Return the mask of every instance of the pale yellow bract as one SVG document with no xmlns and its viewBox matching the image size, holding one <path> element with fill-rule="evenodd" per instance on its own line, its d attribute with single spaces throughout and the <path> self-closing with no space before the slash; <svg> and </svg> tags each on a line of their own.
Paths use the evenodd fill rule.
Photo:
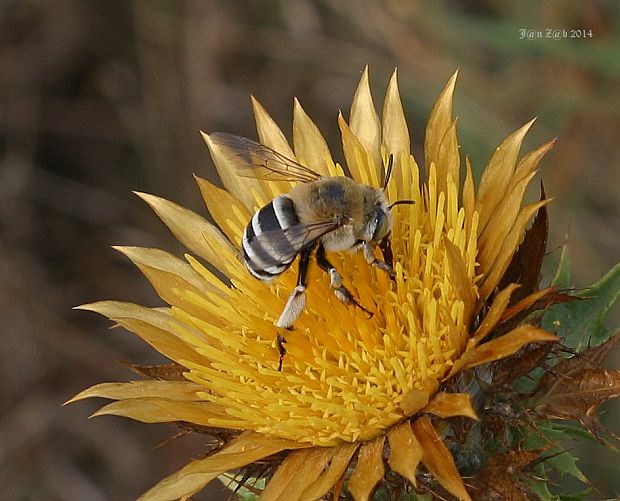
<svg viewBox="0 0 620 501">
<path fill-rule="evenodd" d="M 198 178 L 199 189 L 218 228 L 197 214 L 156 196 L 140 194 L 192 254 L 181 260 L 161 250 L 119 247 L 143 272 L 169 307 L 153 309 L 126 303 L 102 302 L 80 307 L 103 314 L 144 339 L 157 350 L 187 368 L 186 381 L 144 381 L 100 384 L 81 393 L 72 400 L 98 396 L 117 400 L 96 413 L 120 415 L 147 422 L 183 421 L 210 427 L 238 430 L 243 432 L 212 456 L 192 462 L 151 489 L 142 499 L 175 499 L 192 495 L 218 475 L 281 451 L 292 450 L 263 491 L 261 500 L 314 500 L 326 494 L 354 463 L 347 486 L 357 501 L 366 500 L 384 475 L 383 453 L 389 450 L 388 466 L 415 484 L 416 468 L 421 461 L 447 490 L 461 499 L 470 499 L 451 457 L 427 415 L 476 417 L 469 395 L 439 392 L 440 385 L 461 370 L 511 355 L 529 342 L 555 340 L 555 336 L 528 324 L 480 346 L 503 314 L 515 285 L 499 292 L 475 333 L 469 327 L 502 278 L 531 218 L 546 200 L 521 208 L 523 194 L 550 142 L 518 160 L 519 147 L 532 121 L 508 137 L 495 151 L 475 192 L 469 161 L 463 183 L 460 179 L 460 156 L 455 121 L 451 115 L 456 73 L 441 94 L 430 117 L 425 138 L 425 180 L 410 152 L 409 134 L 394 73 L 385 96 L 382 118 L 376 113 L 365 71 L 354 97 L 349 123 L 338 117 L 346 163 L 355 181 L 379 187 L 389 156 L 394 156 L 394 175 L 388 187 L 389 200 L 412 199 L 416 204 L 394 207 L 392 240 L 396 278 L 369 267 L 359 253 L 330 256 L 351 292 L 374 316 L 339 302 L 330 290 L 328 278 L 316 266 L 310 269 L 307 307 L 291 332 L 285 332 L 287 353 L 279 373 L 275 323 L 296 280 L 296 265 L 269 286 L 251 277 L 237 257 L 243 230 L 256 209 L 292 187 L 290 183 L 240 178 L 205 133 L 204 137 L 226 190 Z M 328 176 L 342 175 L 343 170 L 333 159 L 324 138 L 296 100 L 294 105 L 293 148 L 260 104 L 253 99 L 259 142 Z M 228 281 L 218 279 L 205 262 L 225 275 Z"/>
</svg>

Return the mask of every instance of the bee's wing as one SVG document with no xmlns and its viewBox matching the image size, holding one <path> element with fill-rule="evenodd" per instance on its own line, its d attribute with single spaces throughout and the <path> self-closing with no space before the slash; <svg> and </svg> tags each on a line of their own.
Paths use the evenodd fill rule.
<svg viewBox="0 0 620 501">
<path fill-rule="evenodd" d="M 304 224 L 299 224 L 291 226 L 285 229 L 280 229 L 265 231 L 254 236 L 265 250 L 270 250 L 272 254 L 284 263 L 292 261 L 299 252 L 305 247 L 311 244 L 323 236 L 335 230 L 345 223 L 331 220 L 330 220 Z"/>
<path fill-rule="evenodd" d="M 228 133 L 218 132 L 208 135 L 212 142 L 218 146 L 227 159 L 234 167 L 239 176 L 276 181 L 291 181 L 310 182 L 323 177 L 318 173 L 279 153 L 268 147 L 246 138 Z"/>
</svg>

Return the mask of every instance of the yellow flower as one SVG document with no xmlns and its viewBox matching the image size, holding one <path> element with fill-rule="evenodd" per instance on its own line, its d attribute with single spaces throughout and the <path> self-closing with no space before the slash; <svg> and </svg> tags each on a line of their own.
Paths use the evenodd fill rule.
<svg viewBox="0 0 620 501">
<path fill-rule="evenodd" d="M 242 232 L 255 210 L 292 187 L 289 182 L 239 178 L 219 147 L 204 135 L 226 191 L 198 177 L 199 189 L 218 228 L 197 214 L 156 196 L 140 194 L 192 254 L 181 260 L 161 250 L 129 247 L 118 248 L 140 268 L 168 307 L 148 308 L 128 303 L 100 302 L 80 307 L 103 314 L 142 338 L 157 350 L 185 368 L 184 380 L 156 380 L 99 384 L 73 398 L 103 397 L 116 400 L 96 413 L 121 415 L 145 422 L 188 422 L 218 433 L 215 429 L 236 430 L 235 436 L 206 458 L 195 460 L 148 491 L 142 499 L 165 500 L 191 496 L 220 474 L 285 451 L 286 455 L 261 495 L 263 500 L 311 500 L 323 497 L 346 477 L 349 490 L 357 501 L 368 499 L 385 473 L 384 456 L 390 469 L 416 484 L 416 469 L 421 462 L 446 490 L 461 499 L 470 499 L 447 446 L 443 443 L 430 415 L 446 418 L 459 415 L 477 419 L 470 394 L 442 392 L 442 384 L 461 371 L 511 355 L 527 343 L 553 340 L 557 337 L 530 324 L 483 343 L 495 326 L 515 312 L 507 308 L 516 284 L 497 290 L 531 218 L 548 200 L 522 207 L 523 194 L 550 142 L 518 160 L 519 147 L 532 121 L 508 137 L 493 153 L 476 192 L 468 160 L 464 182 L 460 178 L 460 158 L 455 121 L 451 115 L 455 73 L 437 100 L 425 133 L 425 179 L 411 153 L 409 135 L 394 73 L 387 90 L 381 118 L 376 114 L 365 70 L 354 97 L 349 122 L 338 116 L 346 163 L 355 181 L 378 187 L 390 155 L 394 157 L 394 174 L 387 191 L 390 200 L 411 199 L 415 204 L 393 208 L 392 241 L 396 279 L 368 266 L 360 254 L 338 254 L 331 256 L 347 286 L 361 303 L 376 313 L 371 317 L 336 300 L 321 270 L 310 268 L 307 306 L 287 338 L 283 370 L 279 372 L 275 322 L 296 280 L 296 265 L 270 285 L 252 278 L 238 258 Z M 294 105 L 293 148 L 262 106 L 253 100 L 259 142 L 327 176 L 344 175 L 341 166 L 334 162 L 324 138 L 296 100 Z M 523 300 L 532 304 L 542 292 Z"/>
</svg>

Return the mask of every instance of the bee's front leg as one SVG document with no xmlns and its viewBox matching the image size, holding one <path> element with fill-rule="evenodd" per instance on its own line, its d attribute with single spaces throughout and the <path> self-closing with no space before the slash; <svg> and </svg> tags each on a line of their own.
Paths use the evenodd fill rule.
<svg viewBox="0 0 620 501">
<path fill-rule="evenodd" d="M 370 243 L 365 241 L 361 244 L 364 256 L 368 264 L 376 267 L 386 272 L 392 278 L 396 277 L 394 271 L 392 267 L 391 258 L 391 248 L 389 245 L 389 239 L 387 242 L 388 249 L 390 249 L 389 252 L 383 250 L 384 249 L 383 244 L 385 240 L 384 238 L 380 244 L 383 252 L 386 259 L 390 261 L 389 264 L 383 261 L 376 258 L 374 254 L 374 251 Z"/>
<path fill-rule="evenodd" d="M 383 254 L 384 262 L 388 265 L 390 269 L 393 269 L 393 255 L 391 243 L 391 236 L 392 235 L 388 234 L 379 242 L 379 246 Z"/>
<path fill-rule="evenodd" d="M 317 263 L 321 269 L 327 272 L 330 278 L 330 286 L 334 291 L 337 298 L 346 304 L 353 305 L 366 313 L 371 318 L 373 313 L 358 303 L 351 293 L 342 283 L 342 278 L 336 269 L 327 259 L 325 253 L 325 248 L 321 242 L 318 247 L 316 255 Z"/>
</svg>

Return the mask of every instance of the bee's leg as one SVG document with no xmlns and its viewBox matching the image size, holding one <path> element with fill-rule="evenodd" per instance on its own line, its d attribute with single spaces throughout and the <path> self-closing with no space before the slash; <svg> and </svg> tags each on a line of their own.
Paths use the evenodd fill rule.
<svg viewBox="0 0 620 501">
<path fill-rule="evenodd" d="M 388 233 L 379 243 L 379 246 L 382 252 L 384 259 L 385 264 L 391 269 L 393 269 L 393 254 L 391 244 L 391 237 Z"/>
<path fill-rule="evenodd" d="M 372 246 L 367 242 L 365 241 L 361 244 L 364 256 L 368 264 L 376 267 L 386 272 L 392 279 L 395 276 L 394 271 L 391 265 L 383 261 L 376 258 Z M 388 254 L 390 262 L 392 260 L 391 249 L 388 242 L 388 247 L 390 250 Z M 386 261 L 388 258 L 386 255 Z M 383 242 L 385 239 L 381 241 Z"/>
<path fill-rule="evenodd" d="M 300 253 L 299 267 L 297 285 L 290 295 L 282 312 L 275 325 L 278 327 L 290 330 L 293 326 L 294 322 L 299 318 L 305 306 L 306 297 L 305 293 L 307 281 L 307 275 L 310 258 L 315 246 L 311 245 L 303 249 Z M 287 341 L 284 336 L 278 333 L 277 338 L 277 344 L 279 355 L 279 362 L 278 371 L 281 371 L 284 357 L 286 350 L 283 344 Z"/>
<path fill-rule="evenodd" d="M 279 360 L 278 371 L 282 371 L 283 360 L 286 353 L 286 349 L 283 344 L 287 342 L 286 341 L 285 337 L 278 333 L 277 338 L 277 346 L 279 354 Z"/>
<path fill-rule="evenodd" d="M 276 323 L 276 327 L 290 329 L 295 321 L 299 318 L 305 306 L 305 293 L 307 281 L 307 275 L 310 258 L 315 246 L 311 245 L 301 249 L 298 273 L 297 285 L 291 293 L 283 310 L 279 318 Z"/>
<path fill-rule="evenodd" d="M 317 263 L 330 277 L 330 285 L 334 292 L 337 298 L 346 304 L 351 304 L 365 312 L 371 319 L 373 313 L 358 303 L 351 293 L 342 283 L 342 278 L 336 269 L 327 259 L 325 253 L 325 248 L 321 242 L 318 247 L 316 255 Z"/>
</svg>

